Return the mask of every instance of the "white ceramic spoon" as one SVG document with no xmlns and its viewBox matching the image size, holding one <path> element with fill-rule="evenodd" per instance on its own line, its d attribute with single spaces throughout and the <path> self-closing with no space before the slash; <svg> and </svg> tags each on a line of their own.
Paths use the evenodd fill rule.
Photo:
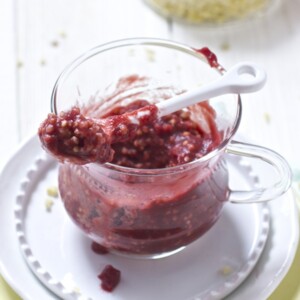
<svg viewBox="0 0 300 300">
<path fill-rule="evenodd" d="M 250 62 L 241 62 L 233 67 L 217 80 L 191 90 L 156 104 L 158 108 L 158 116 L 161 117 L 169 114 L 194 104 L 225 94 L 236 94 L 256 92 L 264 86 L 267 77 L 265 71 L 255 64 Z"/>
</svg>

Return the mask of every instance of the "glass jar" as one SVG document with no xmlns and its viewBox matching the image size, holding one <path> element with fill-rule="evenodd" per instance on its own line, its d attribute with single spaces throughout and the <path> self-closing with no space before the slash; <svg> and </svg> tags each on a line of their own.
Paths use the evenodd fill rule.
<svg viewBox="0 0 300 300">
<path fill-rule="evenodd" d="M 158 12 L 167 17 L 177 20 L 183 20 L 188 22 L 197 24 L 206 23 L 223 23 L 228 21 L 246 19 L 244 18 L 255 17 L 264 15 L 276 6 L 279 2 L 279 0 L 146 0 L 146 2 Z"/>
<path fill-rule="evenodd" d="M 209 135 L 214 147 L 203 156 L 187 163 L 171 167 L 150 169 L 125 167 L 113 163 L 77 165 L 70 163 L 61 164 L 59 170 L 59 190 L 66 209 L 72 220 L 92 239 L 114 253 L 136 257 L 158 258 L 172 254 L 182 249 L 208 231 L 218 219 L 226 202 L 246 203 L 268 201 L 282 194 L 289 188 L 291 181 L 291 172 L 285 160 L 273 151 L 253 145 L 231 142 L 232 138 L 238 128 L 241 117 L 241 101 L 239 95 L 229 94 L 207 101 L 207 108 L 197 105 L 190 108 L 194 119 Z M 111 110 L 139 99 L 145 99 L 151 103 L 162 101 L 181 91 L 188 90 L 200 84 L 205 84 L 219 78 L 225 71 L 207 48 L 199 50 L 169 41 L 157 39 L 128 39 L 114 42 L 99 46 L 85 53 L 66 68 L 56 82 L 51 99 L 53 113 L 69 109 L 75 104 L 83 108 L 86 116 L 93 117 L 106 115 Z M 224 157 L 224 152 L 257 158 L 274 167 L 274 171 L 279 173 L 280 181 L 269 187 L 247 191 L 233 191 L 228 187 L 229 176 Z"/>
</svg>

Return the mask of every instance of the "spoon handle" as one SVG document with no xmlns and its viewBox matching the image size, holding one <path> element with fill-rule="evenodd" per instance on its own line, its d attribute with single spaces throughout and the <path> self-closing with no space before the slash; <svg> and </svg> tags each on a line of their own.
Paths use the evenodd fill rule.
<svg viewBox="0 0 300 300">
<path fill-rule="evenodd" d="M 259 90 L 264 86 L 267 77 L 265 71 L 255 64 L 248 62 L 241 62 L 233 67 L 218 79 L 214 81 L 197 88 L 190 90 L 179 95 L 157 104 L 158 110 L 158 115 L 161 117 L 169 114 L 194 104 L 225 94 L 230 94 L 251 93 Z"/>
</svg>

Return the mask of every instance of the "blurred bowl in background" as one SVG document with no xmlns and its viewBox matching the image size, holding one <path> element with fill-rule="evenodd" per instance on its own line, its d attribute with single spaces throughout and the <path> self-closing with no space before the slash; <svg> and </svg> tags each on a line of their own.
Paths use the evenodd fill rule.
<svg viewBox="0 0 300 300">
<path fill-rule="evenodd" d="M 278 7 L 280 0 L 145 0 L 146 3 L 161 15 L 176 21 L 184 21 L 195 24 L 223 24 L 230 21 L 243 20 L 255 17 L 261 17 Z"/>
</svg>

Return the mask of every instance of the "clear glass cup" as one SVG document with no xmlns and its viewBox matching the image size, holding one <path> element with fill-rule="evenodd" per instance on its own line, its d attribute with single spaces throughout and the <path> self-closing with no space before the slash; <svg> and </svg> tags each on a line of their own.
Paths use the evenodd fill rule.
<svg viewBox="0 0 300 300">
<path fill-rule="evenodd" d="M 74 222 L 93 240 L 114 253 L 136 257 L 157 258 L 167 256 L 179 251 L 200 237 L 212 227 L 221 215 L 225 202 L 246 203 L 269 201 L 287 191 L 291 183 L 291 171 L 285 160 L 279 155 L 271 150 L 254 145 L 231 141 L 238 128 L 242 112 L 240 96 L 229 94 L 208 101 L 214 112 L 214 123 L 222 138 L 214 149 L 201 158 L 185 164 L 168 168 L 154 169 L 141 169 L 124 167 L 110 163 L 100 164 L 75 165 L 70 163 L 61 164 L 59 170 L 59 190 L 66 210 Z M 82 107 L 86 115 L 91 117 L 104 115 L 111 109 L 138 99 L 145 99 L 153 103 L 163 100 L 177 93 L 214 80 L 226 72 L 224 68 L 207 60 L 207 56 L 193 48 L 169 41 L 157 39 L 127 39 L 99 46 L 85 53 L 69 65 L 61 74 L 54 87 L 51 102 L 53 112 L 58 113 L 75 105 Z M 250 191 L 234 191 L 229 188 L 229 174 L 224 157 L 225 152 L 236 155 L 254 158 L 272 166 L 279 179 L 270 186 L 254 189 Z M 194 109 L 193 117 L 202 127 L 209 126 L 201 110 Z M 136 82 L 127 78 L 140 78 Z"/>
</svg>

